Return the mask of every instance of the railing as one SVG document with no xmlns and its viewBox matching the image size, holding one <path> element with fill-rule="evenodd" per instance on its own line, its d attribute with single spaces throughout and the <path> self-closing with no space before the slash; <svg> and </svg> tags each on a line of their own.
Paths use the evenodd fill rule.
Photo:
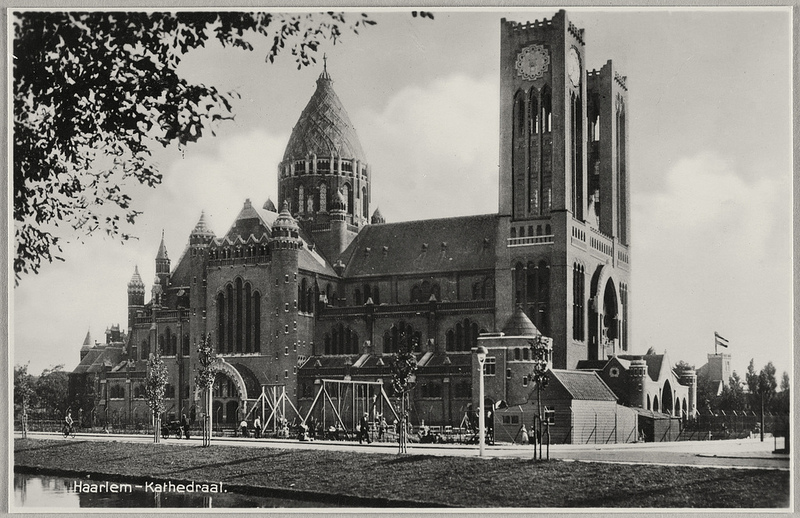
<svg viewBox="0 0 800 518">
<path fill-rule="evenodd" d="M 590 229 L 590 244 L 593 249 L 613 258 L 613 252 L 614 248 L 612 239 L 605 235 L 594 229 Z"/>
<path fill-rule="evenodd" d="M 250 264 L 254 265 L 261 264 L 265 264 L 270 262 L 270 257 L 267 255 L 255 256 L 218 259 L 213 259 L 209 260 L 209 266 L 224 266 L 235 265 Z"/>
<path fill-rule="evenodd" d="M 507 247 L 529 246 L 549 244 L 553 244 L 554 240 L 554 235 L 550 234 L 551 235 L 544 235 L 510 238 L 507 239 Z"/>
<path fill-rule="evenodd" d="M 437 311 L 456 311 L 460 310 L 493 309 L 495 304 L 494 299 L 485 299 L 487 300 L 454 301 L 434 302 Z M 395 304 L 385 304 L 372 306 L 372 311 L 376 314 L 409 313 L 414 313 L 426 311 L 430 309 L 431 302 L 415 302 L 417 303 Z M 357 316 L 366 314 L 368 310 L 364 304 L 359 306 L 331 307 L 324 308 L 320 313 L 320 317 L 334 317 Z"/>
</svg>

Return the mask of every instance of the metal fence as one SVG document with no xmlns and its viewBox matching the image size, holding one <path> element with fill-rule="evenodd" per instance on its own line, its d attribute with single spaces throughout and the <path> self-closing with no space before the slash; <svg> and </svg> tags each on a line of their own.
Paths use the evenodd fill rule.
<svg viewBox="0 0 800 518">
<path fill-rule="evenodd" d="M 737 439 L 760 436 L 761 432 L 761 415 L 753 412 L 726 413 L 698 415 L 693 421 L 687 421 L 682 428 L 677 440 L 710 440 Z M 789 415 L 771 414 L 764 414 L 764 433 L 774 437 L 788 437 L 789 427 L 790 420 Z"/>
</svg>

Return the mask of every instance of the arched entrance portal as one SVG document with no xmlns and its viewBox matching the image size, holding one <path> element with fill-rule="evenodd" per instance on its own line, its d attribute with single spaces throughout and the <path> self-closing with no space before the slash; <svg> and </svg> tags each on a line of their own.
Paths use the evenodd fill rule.
<svg viewBox="0 0 800 518">
<path fill-rule="evenodd" d="M 589 323 L 589 359 L 593 360 L 604 359 L 619 349 L 619 299 L 616 285 L 610 275 L 612 268 L 608 265 L 603 265 L 596 271 L 591 284 L 592 296 L 590 300 Z"/>
<path fill-rule="evenodd" d="M 662 412 L 666 414 L 672 414 L 674 405 L 671 385 L 670 385 L 669 381 L 666 381 L 663 387 L 662 392 Z"/>
</svg>

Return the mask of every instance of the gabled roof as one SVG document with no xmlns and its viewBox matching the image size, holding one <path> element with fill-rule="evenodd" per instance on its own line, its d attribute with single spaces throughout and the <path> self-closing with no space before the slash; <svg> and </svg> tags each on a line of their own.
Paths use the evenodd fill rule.
<svg viewBox="0 0 800 518">
<path fill-rule="evenodd" d="M 231 226 L 222 239 L 217 242 L 225 241 L 234 242 L 239 238 L 246 241 L 251 235 L 258 238 L 265 234 L 271 238 L 271 228 L 278 214 L 252 205 L 250 199 L 246 199 L 241 210 Z"/>
<path fill-rule="evenodd" d="M 606 385 L 595 371 L 583 371 L 552 369 L 550 372 L 557 382 L 560 383 L 573 399 L 582 400 L 607 401 L 617 401 L 617 397 L 610 388 Z"/>
<path fill-rule="evenodd" d="M 104 349 L 99 347 L 95 347 L 88 350 L 86 355 L 80 362 L 72 372 L 77 374 L 82 373 L 88 372 L 91 365 L 95 362 Z"/>
<path fill-rule="evenodd" d="M 339 258 L 346 264 L 344 277 L 396 274 L 417 274 L 454 271 L 493 270 L 495 266 L 495 245 L 498 221 L 498 215 L 470 216 L 375 225 L 366 225 Z"/>
</svg>

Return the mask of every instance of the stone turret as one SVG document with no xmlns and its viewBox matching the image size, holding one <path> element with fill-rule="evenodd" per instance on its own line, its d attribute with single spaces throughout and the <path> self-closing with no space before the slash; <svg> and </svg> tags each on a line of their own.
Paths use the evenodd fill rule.
<svg viewBox="0 0 800 518">
<path fill-rule="evenodd" d="M 170 261 L 165 244 L 164 233 L 162 229 L 162 236 L 161 240 L 155 261 L 156 269 L 156 281 L 161 285 L 162 289 L 166 289 L 169 285 L 170 269 Z"/>
<path fill-rule="evenodd" d="M 145 285 L 138 271 L 138 266 L 136 266 L 133 274 L 128 284 L 128 329 L 133 329 L 137 312 L 141 310 L 144 305 L 145 289 Z"/>
<path fill-rule="evenodd" d="M 680 383 L 687 387 L 688 397 L 688 408 L 684 409 L 687 413 L 687 417 L 690 419 L 694 419 L 697 411 L 697 376 L 694 368 L 685 368 L 678 373 Z"/>
<path fill-rule="evenodd" d="M 385 219 L 382 215 L 379 208 L 376 208 L 371 218 L 371 224 L 383 224 L 385 223 Z"/>
<path fill-rule="evenodd" d="M 646 390 L 647 364 L 644 359 L 631 360 L 630 366 L 628 371 L 630 380 L 629 398 L 630 406 L 635 407 L 646 408 Z"/>
</svg>

